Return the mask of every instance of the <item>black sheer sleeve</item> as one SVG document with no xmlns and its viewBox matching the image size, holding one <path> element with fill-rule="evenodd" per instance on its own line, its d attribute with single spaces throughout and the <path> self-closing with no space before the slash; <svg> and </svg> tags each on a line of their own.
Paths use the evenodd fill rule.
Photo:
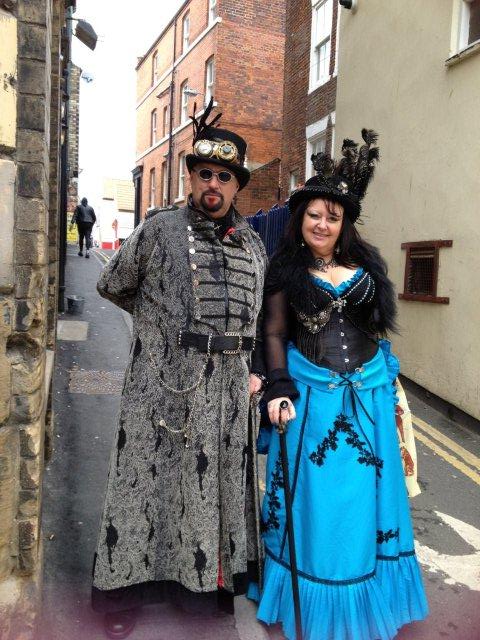
<svg viewBox="0 0 480 640">
<path fill-rule="evenodd" d="M 267 372 L 268 386 L 263 398 L 268 401 L 281 397 L 288 397 L 293 401 L 299 394 L 287 371 L 286 347 L 289 336 L 289 319 L 287 295 L 284 290 L 272 292 L 267 289 L 264 301 L 263 316 L 264 350 Z"/>
<path fill-rule="evenodd" d="M 263 308 L 257 317 L 257 323 L 255 347 L 252 354 L 251 363 L 251 373 L 259 375 L 263 380 L 266 376 L 266 367 L 264 354 L 263 333 Z"/>
</svg>

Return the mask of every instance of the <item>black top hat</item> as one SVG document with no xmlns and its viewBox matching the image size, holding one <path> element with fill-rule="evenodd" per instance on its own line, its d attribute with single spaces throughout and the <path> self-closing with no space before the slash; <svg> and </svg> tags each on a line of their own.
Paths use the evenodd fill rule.
<svg viewBox="0 0 480 640">
<path fill-rule="evenodd" d="M 203 162 L 212 163 L 227 168 L 235 175 L 239 183 L 239 190 L 243 189 L 249 181 L 251 172 L 244 166 L 247 144 L 243 138 L 231 131 L 213 126 L 223 114 L 217 114 L 211 122 L 207 124 L 207 120 L 213 108 L 213 97 L 199 120 L 195 116 L 195 104 L 194 115 L 189 117 L 192 119 L 194 129 L 193 146 L 193 153 L 186 155 L 186 165 L 190 172 L 196 164 Z"/>
<path fill-rule="evenodd" d="M 317 174 L 306 182 L 304 187 L 293 192 L 289 199 L 289 208 L 293 213 L 301 202 L 319 198 L 324 198 L 341 204 L 344 208 L 345 214 L 355 223 L 361 212 L 361 201 L 366 193 L 367 187 L 374 174 L 375 165 L 379 158 L 379 148 L 371 146 L 376 144 L 378 136 L 373 130 L 362 129 L 362 136 L 365 143 L 358 151 L 358 144 L 348 138 L 343 141 L 342 152 L 342 159 L 337 163 L 326 153 L 313 154 L 311 159 Z"/>
</svg>

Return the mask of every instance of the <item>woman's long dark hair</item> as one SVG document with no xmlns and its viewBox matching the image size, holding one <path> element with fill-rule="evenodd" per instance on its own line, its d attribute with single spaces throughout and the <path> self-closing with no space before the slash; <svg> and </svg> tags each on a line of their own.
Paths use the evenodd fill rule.
<svg viewBox="0 0 480 640">
<path fill-rule="evenodd" d="M 388 271 L 387 266 L 378 249 L 364 240 L 348 217 L 344 214 L 342 227 L 336 248 L 335 259 L 338 264 L 350 268 L 361 267 L 370 273 L 374 280 L 376 286 L 374 320 L 378 333 L 385 333 L 389 330 L 396 331 L 396 307 L 394 287 L 387 275 Z M 282 273 L 285 280 L 285 287 L 297 298 L 304 295 L 307 300 L 311 297 L 311 281 L 308 270 L 314 266 L 314 258 L 308 246 L 303 243 L 302 228 L 304 214 L 311 200 L 301 202 L 292 215 L 286 228 L 284 236 L 271 261 L 271 270 L 275 273 Z M 335 212 L 334 203 L 325 199 L 326 206 L 331 213 Z"/>
</svg>

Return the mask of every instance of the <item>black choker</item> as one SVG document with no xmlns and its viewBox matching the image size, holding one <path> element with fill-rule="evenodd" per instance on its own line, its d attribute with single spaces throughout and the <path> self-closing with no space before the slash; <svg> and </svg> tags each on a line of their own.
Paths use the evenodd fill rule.
<svg viewBox="0 0 480 640">
<path fill-rule="evenodd" d="M 334 267 L 338 266 L 338 264 L 333 256 L 330 261 L 325 261 L 324 259 L 320 257 L 321 258 L 315 258 L 314 261 L 315 269 L 321 272 L 327 272 L 328 268 L 330 267 L 334 268 Z"/>
</svg>

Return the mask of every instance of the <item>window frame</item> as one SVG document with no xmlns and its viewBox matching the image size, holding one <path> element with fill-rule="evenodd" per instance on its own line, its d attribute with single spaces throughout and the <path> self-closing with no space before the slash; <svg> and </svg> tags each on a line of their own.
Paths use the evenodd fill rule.
<svg viewBox="0 0 480 640">
<path fill-rule="evenodd" d="M 479 37 L 469 42 L 470 29 L 472 5 L 474 2 L 478 2 L 478 0 L 462 0 L 460 10 L 459 30 L 457 47 L 459 51 L 472 46 L 480 41 L 480 33 Z"/>
<path fill-rule="evenodd" d="M 218 16 L 218 4 L 217 0 L 209 0 L 208 5 L 208 25 L 210 25 L 215 21 Z"/>
<path fill-rule="evenodd" d="M 181 83 L 180 88 L 180 115 L 179 119 L 181 124 L 185 124 L 188 120 L 188 94 L 185 94 L 185 90 L 188 86 L 188 78 Z"/>
<path fill-rule="evenodd" d="M 155 168 L 151 168 L 149 174 L 149 208 L 154 208 L 156 199 L 156 172 Z"/>
<path fill-rule="evenodd" d="M 412 301 L 427 302 L 443 304 L 449 304 L 449 297 L 437 296 L 438 286 L 439 258 L 439 252 L 440 248 L 448 247 L 452 247 L 454 241 L 450 240 L 433 240 L 431 241 L 426 241 L 406 242 L 401 244 L 401 249 L 406 251 L 405 258 L 405 266 L 403 292 L 398 294 L 398 299 L 408 301 Z M 433 280 L 432 295 L 411 293 L 408 290 L 408 284 L 411 271 L 411 259 L 410 257 L 412 249 L 423 249 L 434 249 Z"/>
<path fill-rule="evenodd" d="M 207 105 L 212 97 L 214 93 L 215 73 L 215 56 L 213 55 L 205 62 L 205 84 L 204 91 L 205 105 Z M 209 67 L 212 71 L 210 85 L 209 82 Z"/>
<path fill-rule="evenodd" d="M 163 107 L 162 116 L 162 137 L 168 136 L 170 127 L 169 122 L 169 106 L 168 104 Z"/>
<path fill-rule="evenodd" d="M 307 126 L 305 131 L 306 143 L 306 153 L 305 176 L 305 181 L 314 176 L 314 170 L 311 160 L 314 144 L 320 139 L 325 138 L 325 151 L 331 153 L 333 152 L 335 125 L 335 112 L 332 112 L 320 120 L 313 123 Z M 331 132 L 331 136 L 330 145 L 327 146 L 329 136 L 329 132 Z"/>
<path fill-rule="evenodd" d="M 182 19 L 182 54 L 188 51 L 190 47 L 190 11 L 187 11 L 184 15 Z M 187 33 L 185 27 L 187 26 L 188 28 Z"/>
<path fill-rule="evenodd" d="M 177 196 L 176 201 L 185 200 L 185 187 L 186 165 L 186 161 L 185 163 L 186 154 L 184 150 L 178 154 L 177 175 Z"/>
<path fill-rule="evenodd" d="M 152 86 L 156 84 L 158 80 L 158 50 L 155 50 L 155 51 L 152 56 Z"/>
<path fill-rule="evenodd" d="M 294 169 L 289 172 L 289 195 L 293 193 L 297 188 L 298 183 L 299 185 L 300 179 L 300 172 L 298 168 Z"/>
<path fill-rule="evenodd" d="M 151 127 L 150 131 L 151 135 L 150 146 L 153 146 L 158 141 L 157 138 L 157 110 L 156 108 L 151 111 Z"/>
<path fill-rule="evenodd" d="M 168 192 L 168 164 L 165 160 L 162 164 L 162 206 L 165 207 L 169 204 L 167 200 Z"/>
<path fill-rule="evenodd" d="M 315 151 L 315 147 L 318 142 L 322 141 L 324 142 L 322 151 L 327 153 L 327 139 L 328 141 L 327 132 L 327 127 L 323 131 L 307 139 L 307 161 L 306 180 L 314 176 L 315 172 L 311 161 L 311 157 Z M 320 151 L 316 151 L 317 154 Z"/>
<path fill-rule="evenodd" d="M 332 76 L 330 72 L 332 48 L 331 50 L 333 23 L 333 0 L 311 0 L 311 31 L 310 54 L 309 87 L 309 94 L 330 80 Z M 328 7 L 327 14 L 330 18 L 330 24 L 328 29 L 326 20 L 324 32 L 321 39 L 317 33 L 317 27 L 316 12 L 323 7 Z M 320 53 L 323 46 L 326 46 L 326 73 L 318 76 L 315 63 L 317 49 Z"/>
<path fill-rule="evenodd" d="M 452 19 L 449 56 L 445 61 L 447 67 L 455 65 L 465 59 L 480 52 L 480 38 L 468 43 L 470 24 L 470 4 L 472 3 L 467 0 L 453 0 Z"/>
</svg>

